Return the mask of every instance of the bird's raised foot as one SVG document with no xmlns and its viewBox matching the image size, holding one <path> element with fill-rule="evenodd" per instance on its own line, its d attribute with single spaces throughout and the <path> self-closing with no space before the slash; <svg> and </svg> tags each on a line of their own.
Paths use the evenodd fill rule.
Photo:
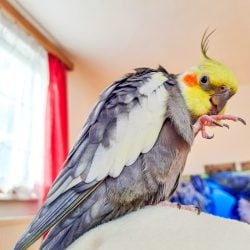
<svg viewBox="0 0 250 250">
<path fill-rule="evenodd" d="M 242 124 L 246 125 L 246 124 L 245 120 L 239 117 L 231 115 L 204 115 L 198 118 L 198 119 L 193 126 L 193 130 L 195 135 L 200 131 L 201 131 L 202 137 L 207 139 L 211 139 L 215 136 L 213 135 L 208 135 L 205 129 L 206 126 L 210 127 L 213 126 L 225 127 L 229 129 L 229 125 L 225 123 L 220 122 L 226 120 L 236 121 L 240 121 Z"/>
<path fill-rule="evenodd" d="M 201 213 L 201 209 L 198 207 L 191 205 L 183 205 L 179 203 L 176 203 L 172 202 L 165 200 L 167 201 L 163 201 L 157 204 L 160 206 L 165 206 L 181 209 L 197 213 L 199 215 Z"/>
</svg>

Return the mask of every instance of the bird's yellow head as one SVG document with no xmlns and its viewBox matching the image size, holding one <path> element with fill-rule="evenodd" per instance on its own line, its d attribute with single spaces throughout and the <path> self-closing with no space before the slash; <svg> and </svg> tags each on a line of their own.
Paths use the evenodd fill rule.
<svg viewBox="0 0 250 250">
<path fill-rule="evenodd" d="M 214 32 L 212 32 L 206 36 L 206 31 L 203 36 L 201 44 L 202 56 L 202 60 L 200 65 L 178 76 L 178 81 L 179 81 L 181 90 L 187 106 L 193 118 L 196 119 L 202 115 L 206 114 L 210 115 L 214 115 L 223 113 L 227 102 L 230 97 L 236 93 L 237 89 L 237 81 L 235 76 L 233 72 L 224 65 L 212 59 L 207 56 L 208 40 L 209 36 Z"/>
</svg>

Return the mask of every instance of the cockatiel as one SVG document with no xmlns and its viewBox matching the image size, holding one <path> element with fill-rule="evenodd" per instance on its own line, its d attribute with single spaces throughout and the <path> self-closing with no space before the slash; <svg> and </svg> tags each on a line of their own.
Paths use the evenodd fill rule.
<svg viewBox="0 0 250 250">
<path fill-rule="evenodd" d="M 141 68 L 117 81 L 103 92 L 99 101 L 88 118 L 80 137 L 72 149 L 61 172 L 54 183 L 43 206 L 27 231 L 18 242 L 15 247 L 16 250 L 25 249 L 45 233 L 50 231 L 42 244 L 40 249 L 66 249 L 70 244 L 87 231 L 96 226 L 148 205 L 153 205 L 168 199 L 176 189 L 195 135 L 201 130 L 203 138 L 212 138 L 205 132 L 205 126 L 215 125 L 220 126 L 228 126 L 219 122 L 223 120 L 245 121 L 240 118 L 222 114 L 229 98 L 237 92 L 237 82 L 233 73 L 224 65 L 207 57 L 207 51 L 208 39 L 211 34 L 205 33 L 201 43 L 201 47 L 203 58 L 198 66 L 178 75 L 170 74 L 161 66 L 157 69 Z"/>
</svg>

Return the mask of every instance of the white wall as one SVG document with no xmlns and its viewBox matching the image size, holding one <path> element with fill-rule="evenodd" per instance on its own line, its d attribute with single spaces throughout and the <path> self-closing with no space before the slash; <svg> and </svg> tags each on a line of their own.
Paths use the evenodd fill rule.
<svg viewBox="0 0 250 250">
<path fill-rule="evenodd" d="M 90 111 L 95 103 L 97 99 L 98 94 L 96 92 L 96 87 L 91 82 L 86 79 L 82 65 L 75 63 L 75 67 L 74 71 L 68 72 L 68 103 L 69 125 L 69 143 L 70 147 L 73 145 L 79 135 L 81 130 Z"/>
<path fill-rule="evenodd" d="M 245 84 L 240 86 L 238 93 L 232 98 L 228 104 L 227 113 L 240 116 L 246 120 L 248 124 L 245 126 L 239 123 L 228 122 L 230 125 L 230 130 L 223 128 L 214 128 L 208 132 L 215 134 L 214 139 L 210 140 L 203 139 L 199 134 L 196 139 L 186 165 L 185 172 L 187 174 L 194 173 L 202 173 L 204 164 L 217 163 L 231 162 L 233 161 L 238 163 L 242 161 L 246 161 L 250 160 L 250 96 L 250 85 Z M 69 107 L 69 130 L 70 145 L 72 146 L 80 132 L 81 128 L 98 97 L 103 88 L 103 80 L 99 78 L 97 80 L 97 73 L 93 72 L 93 78 L 89 79 L 90 72 L 82 65 L 76 64 L 76 69 L 68 74 Z M 111 76 L 105 76 L 104 79 L 111 79 Z"/>
<path fill-rule="evenodd" d="M 73 145 L 79 135 L 82 128 L 90 112 L 97 101 L 101 92 L 105 89 L 105 86 L 107 86 L 122 75 L 110 75 L 104 70 L 93 65 L 89 61 L 84 63 L 82 61 L 75 58 L 74 63 L 75 67 L 73 71 L 68 71 L 68 101 L 69 123 L 69 143 L 70 147 Z"/>
</svg>

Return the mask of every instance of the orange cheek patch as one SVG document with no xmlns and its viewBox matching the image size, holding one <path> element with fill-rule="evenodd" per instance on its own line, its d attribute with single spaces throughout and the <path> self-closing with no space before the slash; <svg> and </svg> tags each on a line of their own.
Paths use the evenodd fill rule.
<svg viewBox="0 0 250 250">
<path fill-rule="evenodd" d="M 184 76 L 183 79 L 184 82 L 187 86 L 192 87 L 196 85 L 197 85 L 197 76 L 194 74 L 188 74 Z"/>
</svg>

